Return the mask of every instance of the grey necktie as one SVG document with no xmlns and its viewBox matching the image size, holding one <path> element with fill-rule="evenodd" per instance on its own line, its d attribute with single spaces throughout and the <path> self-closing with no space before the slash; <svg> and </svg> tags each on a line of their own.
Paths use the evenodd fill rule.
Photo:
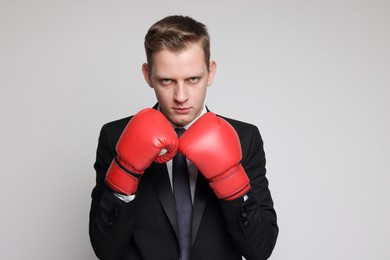
<svg viewBox="0 0 390 260">
<path fill-rule="evenodd" d="M 189 182 L 188 169 L 186 159 L 179 151 L 173 159 L 173 188 L 175 200 L 177 219 L 178 219 L 179 237 L 181 256 L 181 260 L 190 260 L 191 236 L 192 210 L 192 204 L 190 186 Z M 174 129 L 179 137 L 184 133 L 185 129 L 181 128 Z"/>
</svg>

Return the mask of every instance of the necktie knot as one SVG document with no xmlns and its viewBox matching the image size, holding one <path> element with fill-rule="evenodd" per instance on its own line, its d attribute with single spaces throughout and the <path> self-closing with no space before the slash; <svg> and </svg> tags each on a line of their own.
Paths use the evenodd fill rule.
<svg viewBox="0 0 390 260">
<path fill-rule="evenodd" d="M 184 128 L 175 128 L 175 131 L 178 137 L 180 138 L 182 134 L 186 131 Z"/>
</svg>

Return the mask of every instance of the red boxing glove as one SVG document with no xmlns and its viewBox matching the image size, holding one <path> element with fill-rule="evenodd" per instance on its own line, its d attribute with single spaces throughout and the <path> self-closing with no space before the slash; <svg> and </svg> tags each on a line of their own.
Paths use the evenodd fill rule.
<svg viewBox="0 0 390 260">
<path fill-rule="evenodd" d="M 237 134 L 233 127 L 225 120 L 210 112 L 208 112 L 201 117 L 183 134 L 179 140 L 179 149 L 199 170 L 209 182 L 209 184 L 214 191 L 217 197 L 221 199 L 232 200 L 244 195 L 250 188 L 249 179 L 244 170 L 240 162 L 242 157 L 240 142 Z"/>
<path fill-rule="evenodd" d="M 137 190 L 139 179 L 142 175 L 147 167 L 154 161 L 158 163 L 164 163 L 172 159 L 175 155 L 178 149 L 178 138 L 172 126 L 162 113 L 154 109 L 148 108 L 137 113 L 129 122 L 118 141 L 116 148 L 117 153 L 108 170 L 106 176 L 106 183 L 115 191 L 128 195 L 134 194 Z"/>
</svg>

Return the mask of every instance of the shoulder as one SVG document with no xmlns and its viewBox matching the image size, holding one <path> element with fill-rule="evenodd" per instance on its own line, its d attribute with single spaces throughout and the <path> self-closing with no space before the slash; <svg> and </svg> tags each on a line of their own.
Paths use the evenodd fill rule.
<svg viewBox="0 0 390 260">
<path fill-rule="evenodd" d="M 116 129 L 124 129 L 125 127 L 133 116 L 129 116 L 124 118 L 123 118 L 108 122 L 103 125 L 103 128 Z"/>
<path fill-rule="evenodd" d="M 237 133 L 239 137 L 241 143 L 243 147 L 249 147 L 253 145 L 262 145 L 263 141 L 259 130 L 257 126 L 253 124 L 226 117 L 225 116 L 217 115 L 218 116 L 224 119 L 229 123 L 230 123 Z"/>
<path fill-rule="evenodd" d="M 254 131 L 258 131 L 258 127 L 250 123 L 230 118 L 220 115 L 217 114 L 217 116 L 222 118 L 224 119 L 235 128 L 238 134 L 243 133 L 250 133 Z"/>
<path fill-rule="evenodd" d="M 102 126 L 102 132 L 103 130 L 107 131 L 112 132 L 115 134 L 119 134 L 120 135 L 131 119 L 134 115 L 132 115 L 123 118 L 108 122 Z M 157 109 L 158 104 L 156 104 L 152 107 L 155 109 Z"/>
<path fill-rule="evenodd" d="M 125 128 L 130 120 L 133 116 L 129 116 L 127 117 L 108 122 L 103 125 L 101 131 L 100 135 L 101 137 L 106 136 L 110 139 L 115 143 L 119 138 Z"/>
</svg>

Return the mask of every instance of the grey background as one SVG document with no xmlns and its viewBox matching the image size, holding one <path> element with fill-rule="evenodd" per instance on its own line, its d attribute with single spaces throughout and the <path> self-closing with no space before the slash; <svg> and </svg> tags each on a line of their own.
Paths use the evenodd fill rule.
<svg viewBox="0 0 390 260">
<path fill-rule="evenodd" d="M 271 260 L 288 259 L 390 259 L 390 205 L 389 201 L 390 109 L 390 70 L 389 1 L 368 0 L 286 1 L 126 1 L 80 0 L 76 1 L 0 0 L 0 122 L 1 172 L 0 259 L 95 259 L 88 239 L 88 216 L 91 190 L 94 184 L 93 164 L 100 127 L 106 122 L 132 114 L 155 103 L 154 93 L 142 79 L 141 64 L 145 61 L 143 38 L 150 25 L 167 14 L 188 14 L 208 25 L 212 38 L 212 57 L 219 63 L 216 78 L 208 93 L 207 103 L 214 112 L 256 124 L 263 135 L 266 150 L 268 175 L 281 230 L 278 242 Z"/>
</svg>

